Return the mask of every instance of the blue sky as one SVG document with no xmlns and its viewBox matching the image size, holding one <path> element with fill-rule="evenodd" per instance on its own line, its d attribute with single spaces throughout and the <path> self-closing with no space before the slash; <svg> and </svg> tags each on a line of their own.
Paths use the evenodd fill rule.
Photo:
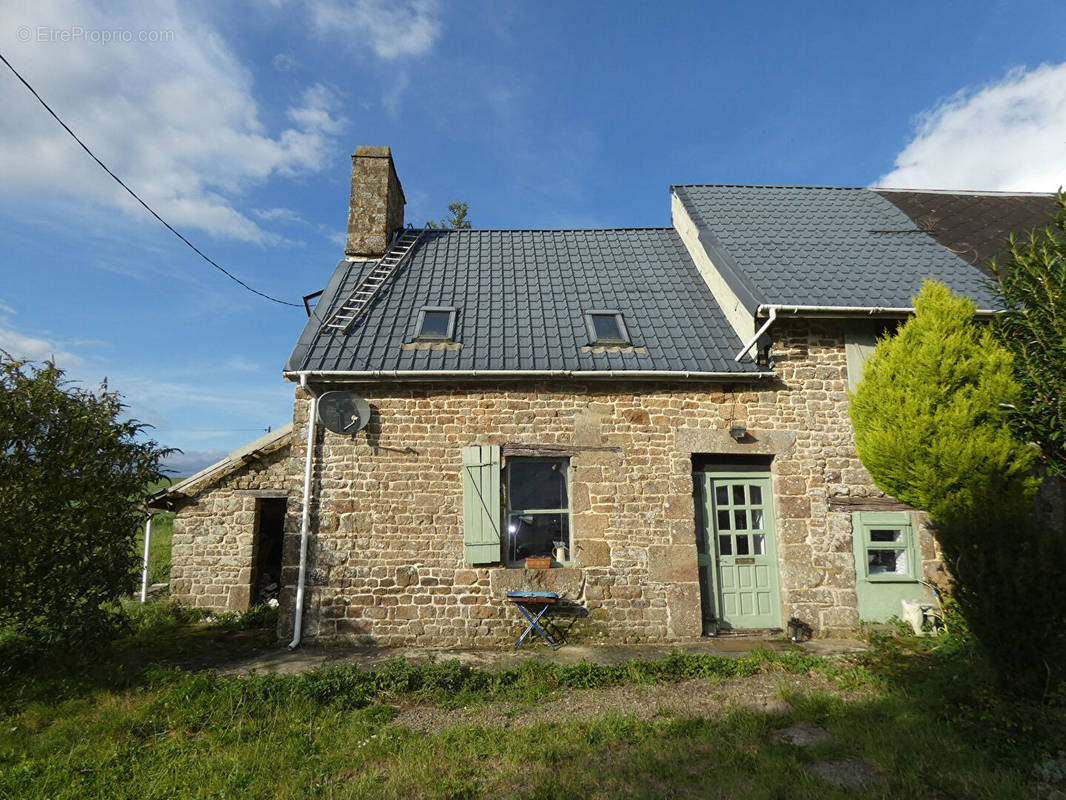
<svg viewBox="0 0 1066 800">
<path fill-rule="evenodd" d="M 216 260 L 262 291 L 293 301 L 322 287 L 342 252 L 351 151 L 359 144 L 391 145 L 408 202 L 408 222 L 441 218 L 450 200 L 466 199 L 476 228 L 668 226 L 671 183 L 766 183 L 1051 191 L 1066 182 L 1066 28 L 1061 2 L 732 3 L 542 2 L 533 3 L 354 0 L 96 3 L 85 0 L 45 1 L 0 9 L 0 50 L 101 158 L 153 206 Z M 76 379 L 93 385 L 106 376 L 161 443 L 187 451 L 177 468 L 185 473 L 291 418 L 292 388 L 280 371 L 305 320 L 303 311 L 269 303 L 244 291 L 200 260 L 128 199 L 4 70 L 0 85 L 0 347 L 26 358 L 54 357 Z"/>
</svg>

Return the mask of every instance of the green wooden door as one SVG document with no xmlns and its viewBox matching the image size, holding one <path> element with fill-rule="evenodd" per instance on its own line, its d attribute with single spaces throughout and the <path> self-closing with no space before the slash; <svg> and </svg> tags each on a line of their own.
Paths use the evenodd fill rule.
<svg viewBox="0 0 1066 800">
<path fill-rule="evenodd" d="M 705 551 L 701 558 L 701 568 L 708 570 L 704 581 L 714 601 L 718 628 L 725 630 L 752 628 L 781 628 L 781 616 L 771 482 L 768 475 L 756 473 L 703 472 L 704 499 L 701 517 L 704 527 L 699 538 Z"/>
</svg>

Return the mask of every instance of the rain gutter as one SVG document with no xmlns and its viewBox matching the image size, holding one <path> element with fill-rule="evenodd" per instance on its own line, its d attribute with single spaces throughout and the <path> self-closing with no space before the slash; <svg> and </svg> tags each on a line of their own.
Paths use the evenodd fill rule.
<svg viewBox="0 0 1066 800">
<path fill-rule="evenodd" d="M 747 354 L 760 338 L 771 326 L 779 314 L 833 316 L 848 317 L 863 315 L 871 316 L 880 315 L 906 316 L 915 312 L 913 307 L 832 306 L 762 304 L 756 309 L 756 317 L 768 314 L 765 322 L 734 358 L 738 362 Z M 976 309 L 974 313 L 978 316 L 992 316 L 1001 312 L 988 309 Z"/>
<path fill-rule="evenodd" d="M 287 372 L 283 374 L 289 380 L 299 377 L 302 383 L 306 378 L 334 382 L 355 382 L 381 379 L 416 380 L 451 378 L 496 378 L 525 379 L 542 378 L 603 379 L 641 379 L 726 381 L 733 382 L 749 379 L 773 377 L 774 373 L 769 371 L 755 372 L 725 372 L 646 370 L 406 370 L 334 371 L 332 370 Z"/>
</svg>

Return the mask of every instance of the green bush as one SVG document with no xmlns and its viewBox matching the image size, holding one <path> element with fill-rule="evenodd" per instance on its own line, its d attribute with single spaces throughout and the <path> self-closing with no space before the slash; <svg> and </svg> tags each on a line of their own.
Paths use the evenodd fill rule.
<svg viewBox="0 0 1066 800">
<path fill-rule="evenodd" d="M 1052 474 L 1066 475 L 1066 313 L 1066 194 L 1060 191 L 1055 199 L 1059 209 L 1047 227 L 1032 232 L 1022 240 L 1009 237 L 1007 257 L 993 264 L 996 280 L 995 289 L 1003 299 L 1007 311 L 997 317 L 994 327 L 997 338 L 1013 355 L 1013 370 L 1022 391 L 1011 418 L 1012 425 L 1023 440 L 1032 440 L 1040 446 L 1045 465 Z"/>
<path fill-rule="evenodd" d="M 1063 682 L 1066 659 L 1066 582 L 1061 564 L 1066 563 L 1066 538 L 1037 520 L 1031 500 L 1038 481 L 1030 474 L 1038 451 L 1014 436 L 1006 412 L 1020 402 L 1021 390 L 1012 375 L 1012 357 L 987 328 L 974 324 L 972 302 L 952 296 L 945 286 L 928 281 L 915 301 L 915 314 L 895 334 L 879 341 L 852 398 L 850 409 L 858 455 L 879 489 L 933 516 L 936 535 L 951 575 L 954 600 L 996 674 L 1001 691 L 1044 699 Z"/>
<path fill-rule="evenodd" d="M 135 534 L 144 514 L 139 507 L 144 487 L 161 476 L 159 462 L 168 452 L 144 436 L 145 426 L 125 417 L 125 408 L 119 396 L 102 385 L 96 392 L 72 386 L 53 363 L 36 366 L 12 359 L 0 351 L 0 565 L 0 627 L 13 627 L 44 643 L 83 646 L 106 640 L 117 630 L 116 600 L 134 588 L 138 558 L 134 550 Z"/>
<path fill-rule="evenodd" d="M 1021 392 L 1011 373 L 1011 356 L 986 329 L 975 326 L 973 302 L 953 296 L 944 285 L 927 280 L 915 301 L 915 314 L 892 335 L 881 339 L 868 361 L 849 405 L 858 456 L 879 488 L 903 502 L 930 513 L 938 521 L 969 509 L 1006 502 L 1025 506 L 1036 486 L 1028 474 L 1037 456 L 1034 449 L 1018 441 L 1011 432 L 1004 407 L 1016 403 Z"/>
</svg>

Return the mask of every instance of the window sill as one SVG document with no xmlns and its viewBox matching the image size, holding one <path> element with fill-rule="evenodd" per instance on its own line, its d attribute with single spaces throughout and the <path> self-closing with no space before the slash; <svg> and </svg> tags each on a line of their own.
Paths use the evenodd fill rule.
<svg viewBox="0 0 1066 800">
<path fill-rule="evenodd" d="M 885 575 L 867 575 L 864 579 L 869 583 L 921 583 L 918 579 L 909 575 L 895 574 L 889 574 Z"/>
</svg>

